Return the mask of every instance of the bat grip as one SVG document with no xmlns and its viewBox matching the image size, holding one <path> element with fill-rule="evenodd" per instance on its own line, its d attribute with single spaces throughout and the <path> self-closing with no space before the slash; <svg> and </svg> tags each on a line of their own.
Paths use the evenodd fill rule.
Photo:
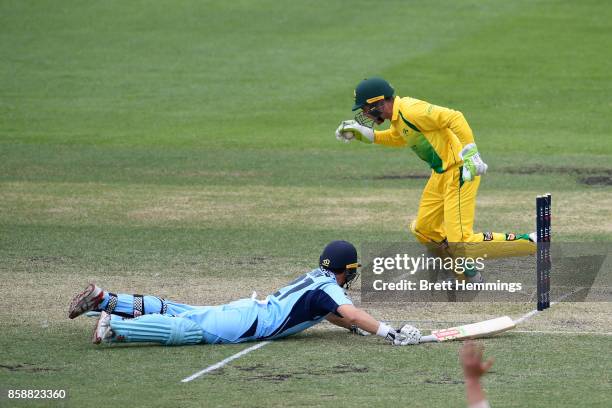
<svg viewBox="0 0 612 408">
<path fill-rule="evenodd" d="M 432 335 L 428 335 L 426 336 L 422 336 L 420 340 L 420 343 L 437 342 L 439 342 L 438 338 L 436 336 Z"/>
</svg>

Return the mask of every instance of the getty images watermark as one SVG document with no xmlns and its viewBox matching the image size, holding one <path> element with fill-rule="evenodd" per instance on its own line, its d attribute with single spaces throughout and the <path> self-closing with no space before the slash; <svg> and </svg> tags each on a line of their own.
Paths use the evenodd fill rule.
<svg viewBox="0 0 612 408">
<path fill-rule="evenodd" d="M 424 253 L 416 257 L 410 255 L 406 253 L 398 254 L 388 257 L 375 257 L 372 262 L 372 274 L 381 276 L 386 271 L 392 271 L 395 278 L 398 271 L 403 273 L 398 280 L 387 281 L 382 277 L 372 282 L 372 288 L 376 291 L 394 290 L 411 291 L 434 291 L 438 290 L 445 291 L 451 290 L 464 291 L 506 291 L 512 293 L 522 290 L 523 282 L 503 282 L 499 279 L 494 282 L 485 282 L 481 272 L 485 270 L 485 261 L 488 255 L 477 257 L 426 256 Z M 405 275 L 414 276 L 419 272 L 423 272 L 440 274 L 447 279 L 431 281 L 430 276 L 416 280 L 401 277 Z"/>
<path fill-rule="evenodd" d="M 361 302 L 390 302 L 399 301 L 422 302 L 465 302 L 469 301 L 488 302 L 532 302 L 537 296 L 536 252 L 533 243 L 496 243 L 486 242 L 474 244 L 450 244 L 426 247 L 418 243 L 377 243 L 364 245 L 361 250 L 362 256 Z M 553 301 L 561 298 L 565 301 L 612 301 L 610 290 L 612 286 L 612 257 L 608 258 L 612 251 L 612 243 L 564 243 L 551 246 L 550 294 Z"/>
</svg>

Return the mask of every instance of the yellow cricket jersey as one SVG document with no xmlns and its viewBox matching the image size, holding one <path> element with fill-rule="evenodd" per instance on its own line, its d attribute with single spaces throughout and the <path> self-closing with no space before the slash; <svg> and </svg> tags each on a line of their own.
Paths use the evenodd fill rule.
<svg viewBox="0 0 612 408">
<path fill-rule="evenodd" d="M 394 102 L 390 128 L 383 131 L 375 131 L 374 143 L 396 147 L 409 147 L 437 173 L 442 173 L 453 166 L 462 163 L 459 153 L 466 144 L 474 142 L 473 133 L 461 112 L 431 104 L 427 102 L 408 97 L 401 98 L 396 96 Z"/>
</svg>

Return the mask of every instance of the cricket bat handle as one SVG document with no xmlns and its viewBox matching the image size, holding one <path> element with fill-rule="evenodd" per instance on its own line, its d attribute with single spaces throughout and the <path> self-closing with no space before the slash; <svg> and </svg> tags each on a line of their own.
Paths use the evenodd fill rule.
<svg viewBox="0 0 612 408">
<path fill-rule="evenodd" d="M 438 338 L 434 335 L 425 335 L 427 336 L 422 336 L 419 343 L 420 343 L 439 342 Z"/>
</svg>

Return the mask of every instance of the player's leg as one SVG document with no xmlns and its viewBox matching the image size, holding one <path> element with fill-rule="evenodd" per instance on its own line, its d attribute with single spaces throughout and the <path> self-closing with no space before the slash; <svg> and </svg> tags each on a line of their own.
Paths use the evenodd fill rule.
<svg viewBox="0 0 612 408">
<path fill-rule="evenodd" d="M 179 317 L 155 314 L 142 316 L 134 319 L 125 319 L 116 315 L 111 315 L 103 311 L 94 329 L 92 341 L 97 344 L 102 341 L 109 342 L 153 342 L 168 345 L 193 344 L 202 342 L 210 344 L 227 343 L 239 343 L 256 339 L 258 335 L 258 304 L 249 298 L 225 305 L 210 307 L 201 307 L 188 312 Z"/>
<path fill-rule="evenodd" d="M 448 170 L 445 174 L 444 205 L 444 223 L 447 234 L 447 238 L 450 244 L 469 242 L 482 242 L 485 236 L 481 233 L 475 234 L 473 228 L 477 191 L 480 183 L 480 177 L 475 177 L 473 181 L 467 182 L 461 181 L 461 168 L 453 168 Z"/>
<path fill-rule="evenodd" d="M 121 342 L 151 342 L 169 346 L 174 345 L 188 345 L 201 343 L 203 339 L 203 333 L 202 329 L 196 322 L 182 317 L 178 317 L 159 314 L 150 314 L 131 319 L 125 319 L 119 316 L 110 314 L 103 311 L 100 315 L 95 327 L 92 339 L 93 343 L 98 344 L 103 341 L 112 343 Z"/>
<path fill-rule="evenodd" d="M 186 313 L 182 316 L 195 322 L 202 328 L 203 334 L 203 342 L 211 344 L 226 343 L 239 343 L 247 341 L 256 340 L 259 334 L 258 329 L 261 329 L 258 324 L 258 309 L 266 306 L 261 306 L 251 299 L 243 299 L 224 305 L 197 309 Z"/>
<path fill-rule="evenodd" d="M 416 219 L 411 223 L 410 228 L 411 232 L 415 235 L 416 239 L 425 246 L 429 258 L 443 258 L 448 256 L 447 248 L 446 235 L 444 224 L 444 212 L 443 179 L 442 175 L 433 172 L 422 193 Z M 430 282 L 434 282 L 446 279 L 446 272 L 435 268 L 429 268 L 428 273 Z"/>
<path fill-rule="evenodd" d="M 499 242 L 524 241 L 530 243 L 529 234 L 498 233 L 496 232 L 474 232 L 473 227 L 476 204 L 476 199 L 481 177 L 477 176 L 472 182 L 463 182 L 461 176 L 461 168 L 449 169 L 445 174 L 444 209 L 444 224 L 448 241 L 452 243 L 464 243 L 490 241 Z"/>
<path fill-rule="evenodd" d="M 96 310 L 103 311 L 123 317 L 130 318 L 137 317 L 148 314 L 165 314 L 173 316 L 177 316 L 181 313 L 199 307 L 173 301 L 150 295 L 131 294 L 104 292 L 104 298 Z"/>
<path fill-rule="evenodd" d="M 84 313 L 91 311 L 102 311 L 124 317 L 132 318 L 147 314 L 162 314 L 177 315 L 185 311 L 191 310 L 198 307 L 172 301 L 149 295 L 127 294 L 117 294 L 106 291 L 94 284 L 90 284 L 84 291 L 76 295 L 70 303 L 68 316 L 72 319 Z"/>
<path fill-rule="evenodd" d="M 480 182 L 480 177 L 476 177 L 472 182 L 463 182 L 461 178 L 461 168 L 450 169 L 445 173 L 446 181 L 446 188 L 444 196 L 444 223 L 449 245 L 449 251 L 455 256 L 470 257 L 475 258 L 486 253 L 489 258 L 533 254 L 535 246 L 529 239 L 528 234 L 520 235 L 504 233 L 474 232 L 473 227 L 476 204 L 476 198 Z M 466 272 L 466 276 L 470 277 L 470 272 Z M 495 245 L 489 243 L 494 241 Z"/>
<path fill-rule="evenodd" d="M 435 243 L 440 243 L 444 241 L 446 237 L 444 222 L 444 208 L 443 179 L 440 174 L 432 173 L 432 174 L 422 193 L 416 219 L 410 224 L 410 231 L 414 234 L 418 241 L 424 244 Z"/>
</svg>

